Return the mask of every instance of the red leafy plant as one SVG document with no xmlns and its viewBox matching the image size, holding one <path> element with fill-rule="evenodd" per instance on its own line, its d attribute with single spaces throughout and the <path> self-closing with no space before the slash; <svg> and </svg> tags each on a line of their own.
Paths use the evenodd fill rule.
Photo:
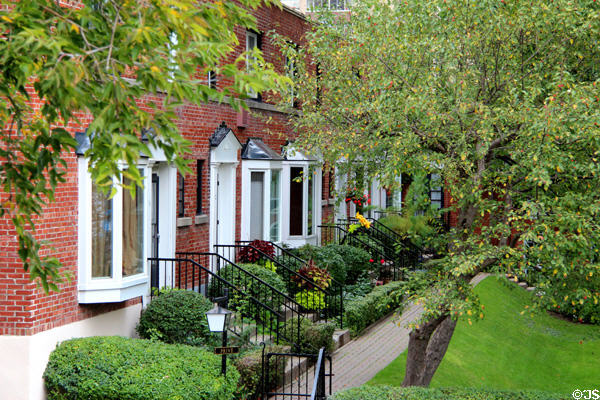
<svg viewBox="0 0 600 400">
<path fill-rule="evenodd" d="M 313 260 L 309 260 L 306 265 L 299 269 L 297 272 L 299 276 L 296 275 L 292 276 L 292 280 L 302 289 L 314 289 L 315 285 L 324 289 L 330 286 L 332 278 L 329 272 L 325 269 L 317 267 Z M 311 282 L 315 284 L 316 285 L 311 284 Z"/>
<path fill-rule="evenodd" d="M 238 261 L 244 263 L 256 263 L 262 259 L 266 256 L 271 258 L 275 256 L 275 252 L 272 243 L 266 241 L 260 240 L 254 240 L 240 250 L 238 254 Z"/>
</svg>

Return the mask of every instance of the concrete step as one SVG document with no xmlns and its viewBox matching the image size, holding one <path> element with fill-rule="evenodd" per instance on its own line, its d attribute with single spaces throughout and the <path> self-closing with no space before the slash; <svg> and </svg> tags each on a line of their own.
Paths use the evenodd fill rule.
<svg viewBox="0 0 600 400">
<path fill-rule="evenodd" d="M 333 351 L 335 351 L 340 348 L 346 344 L 351 340 L 350 335 L 350 331 L 347 329 L 338 329 L 334 332 L 333 336 L 334 346 Z"/>
</svg>

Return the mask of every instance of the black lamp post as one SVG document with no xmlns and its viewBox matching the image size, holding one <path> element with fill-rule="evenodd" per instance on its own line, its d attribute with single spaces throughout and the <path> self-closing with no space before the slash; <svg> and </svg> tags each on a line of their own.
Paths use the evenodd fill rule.
<svg viewBox="0 0 600 400">
<path fill-rule="evenodd" d="M 222 332 L 222 346 L 227 348 L 227 331 L 230 319 L 232 312 L 224 308 L 217 305 L 212 309 L 206 312 L 210 332 Z M 226 375 L 226 355 L 224 352 L 222 355 L 222 367 L 221 371 L 223 375 Z"/>
</svg>

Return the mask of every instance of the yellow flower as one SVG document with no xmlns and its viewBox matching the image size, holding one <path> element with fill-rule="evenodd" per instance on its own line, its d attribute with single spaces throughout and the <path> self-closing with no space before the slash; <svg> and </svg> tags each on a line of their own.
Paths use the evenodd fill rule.
<svg viewBox="0 0 600 400">
<path fill-rule="evenodd" d="M 356 213 L 356 217 L 359 221 L 361 225 L 368 229 L 370 228 L 371 224 L 367 219 L 358 212 Z"/>
</svg>

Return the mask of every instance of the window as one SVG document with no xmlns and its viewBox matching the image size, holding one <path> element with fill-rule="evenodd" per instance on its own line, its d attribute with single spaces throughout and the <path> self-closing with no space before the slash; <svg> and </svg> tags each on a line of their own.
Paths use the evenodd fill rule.
<svg viewBox="0 0 600 400">
<path fill-rule="evenodd" d="M 308 185 L 307 206 L 307 235 L 313 235 L 313 229 L 314 217 L 313 213 L 314 201 L 314 197 L 313 193 L 314 193 L 313 187 L 314 183 L 314 173 L 313 176 L 309 177 L 307 184 Z"/>
<path fill-rule="evenodd" d="M 172 81 L 175 77 L 175 73 L 179 67 L 176 59 L 177 55 L 177 47 L 179 43 L 178 37 L 175 32 L 171 32 L 169 36 L 169 42 L 167 45 L 169 54 L 168 73 L 169 79 Z"/>
<path fill-rule="evenodd" d="M 78 161 L 78 180 L 79 184 L 78 195 L 78 299 L 80 303 L 100 303 L 119 302 L 147 294 L 148 273 L 145 260 L 149 256 L 150 244 L 150 219 L 149 206 L 150 192 L 152 187 L 150 170 L 144 162 L 138 166 L 144 187 L 135 186 L 131 190 L 115 183 L 116 191 L 112 198 L 101 190 L 93 181 L 89 172 L 87 159 L 80 157 Z M 132 181 L 123 176 L 122 181 L 123 186 L 131 185 Z"/>
<path fill-rule="evenodd" d="M 212 71 L 208 71 L 207 76 L 207 84 L 210 88 L 215 89 L 217 89 L 217 76 L 215 72 L 211 70 Z"/>
<path fill-rule="evenodd" d="M 270 196 L 270 240 L 277 243 L 280 239 L 280 207 L 281 199 L 280 201 L 281 193 L 280 186 L 281 170 L 272 170 L 271 173 Z"/>
<path fill-rule="evenodd" d="M 285 58 L 285 71 L 287 76 L 292 80 L 292 85 L 290 89 L 290 107 L 297 107 L 295 96 L 295 86 L 294 88 L 296 75 L 297 73 L 295 63 L 293 59 L 287 56 Z"/>
<path fill-rule="evenodd" d="M 246 66 L 248 71 L 252 70 L 257 62 L 256 57 L 249 53 L 256 48 L 260 49 L 260 35 L 254 32 L 248 31 L 246 33 L 246 51 L 248 52 L 246 56 Z M 248 94 L 252 99 L 260 100 L 260 95 L 251 89 Z"/>
<path fill-rule="evenodd" d="M 177 211 L 178 217 L 184 217 L 185 213 L 185 181 L 184 177 L 180 174 L 178 174 L 178 178 L 177 199 Z"/>
<path fill-rule="evenodd" d="M 351 0 L 308 0 L 308 10 L 314 10 L 323 9 L 323 8 L 335 11 L 347 11 L 351 5 Z"/>
<path fill-rule="evenodd" d="M 432 174 L 429 176 L 430 196 L 430 200 L 432 208 L 437 209 L 443 208 L 443 189 L 441 183 L 441 178 L 439 174 Z"/>
<path fill-rule="evenodd" d="M 113 276 L 112 267 L 112 252 L 113 247 L 112 243 L 113 229 L 112 218 L 113 220 L 113 202 L 108 195 L 101 192 L 94 183 L 92 186 L 92 278 L 107 277 L 111 278 Z"/>
<path fill-rule="evenodd" d="M 143 264 L 144 260 L 143 256 L 144 244 L 144 190 L 136 186 L 133 192 L 129 190 L 124 190 L 122 197 L 122 252 L 122 270 L 123 276 L 132 276 L 143 272 Z M 129 179 L 123 178 L 124 185 L 131 185 L 132 183 Z"/>
<path fill-rule="evenodd" d="M 196 196 L 196 214 L 201 216 L 202 212 L 202 188 L 203 180 L 202 176 L 203 170 L 204 160 L 197 160 L 197 170 L 196 181 L 197 185 Z"/>
<path fill-rule="evenodd" d="M 304 217 L 303 208 L 303 167 L 290 167 L 290 210 L 289 233 L 292 236 L 299 236 L 303 235 L 303 221 Z"/>
</svg>

